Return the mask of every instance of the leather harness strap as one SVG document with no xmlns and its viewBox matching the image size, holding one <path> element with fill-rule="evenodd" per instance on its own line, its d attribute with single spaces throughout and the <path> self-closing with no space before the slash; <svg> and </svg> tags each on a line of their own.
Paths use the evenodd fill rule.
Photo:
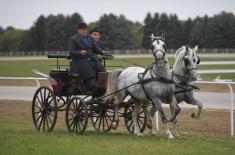
<svg viewBox="0 0 235 155">
<path fill-rule="evenodd" d="M 140 80 L 139 83 L 140 83 L 145 94 L 145 97 L 153 103 L 153 102 L 149 95 L 148 94 L 144 85 L 145 83 L 153 81 L 156 81 L 164 83 L 169 83 L 176 84 L 172 81 L 174 80 L 171 80 L 161 77 L 154 72 L 153 72 L 152 67 L 152 66 L 148 68 L 142 73 L 139 73 L 138 76 Z M 150 72 L 151 78 L 145 79 L 144 78 L 146 74 L 149 70 Z M 156 76 L 158 77 L 154 77 L 152 74 L 152 71 Z M 141 74 L 142 76 L 142 77 L 140 76 Z"/>
</svg>

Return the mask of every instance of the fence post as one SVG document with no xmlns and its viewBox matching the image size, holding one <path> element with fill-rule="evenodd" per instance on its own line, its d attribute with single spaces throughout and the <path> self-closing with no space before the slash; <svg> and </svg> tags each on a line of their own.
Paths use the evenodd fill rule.
<svg viewBox="0 0 235 155">
<path fill-rule="evenodd" d="M 234 120 L 233 116 L 234 104 L 233 93 L 233 89 L 231 85 L 231 84 L 228 83 L 227 86 L 229 87 L 230 91 L 230 129 L 231 137 L 234 137 Z"/>
</svg>

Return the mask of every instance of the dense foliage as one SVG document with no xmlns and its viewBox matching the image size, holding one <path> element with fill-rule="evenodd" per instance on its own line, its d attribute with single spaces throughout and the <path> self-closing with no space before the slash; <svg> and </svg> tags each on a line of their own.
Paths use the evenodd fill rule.
<svg viewBox="0 0 235 155">
<path fill-rule="evenodd" d="M 108 49 L 149 49 L 150 45 L 150 37 L 151 33 L 158 35 L 165 34 L 168 48 L 176 48 L 184 44 L 194 45 L 197 44 L 202 48 L 235 48 L 235 17 L 233 13 L 222 12 L 212 17 L 205 16 L 192 19 L 188 19 L 184 21 L 178 19 L 177 15 L 173 14 L 168 15 L 164 13 L 147 14 L 143 24 L 137 22 L 133 22 L 127 19 L 123 15 L 117 16 L 113 14 L 105 14 L 97 21 L 89 24 L 90 29 L 96 27 L 102 31 L 102 39 L 106 44 Z M 72 35 L 76 33 L 76 30 L 79 23 L 84 21 L 82 17 L 77 12 L 69 16 L 65 16 L 61 14 L 55 15 L 50 15 L 46 17 L 42 15 L 38 17 L 38 18 L 31 28 L 27 30 L 16 29 L 10 26 L 4 29 L 0 26 L 0 51 L 38 51 L 61 50 L 68 50 L 68 40 Z"/>
</svg>

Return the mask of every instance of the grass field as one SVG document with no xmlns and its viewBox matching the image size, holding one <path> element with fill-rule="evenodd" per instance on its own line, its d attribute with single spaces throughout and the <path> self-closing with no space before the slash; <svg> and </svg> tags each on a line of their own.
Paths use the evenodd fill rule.
<svg viewBox="0 0 235 155">
<path fill-rule="evenodd" d="M 145 137 L 140 138 L 133 135 L 129 134 L 125 128 L 119 128 L 115 131 L 113 130 L 107 133 L 97 133 L 90 124 L 88 129 L 83 135 L 79 135 L 68 133 L 64 123 L 64 114 L 60 113 L 55 129 L 50 133 L 39 133 L 33 126 L 31 118 L 31 106 L 30 102 L 24 102 L 0 101 L 0 155 L 40 155 L 44 154 L 57 155 L 89 155 L 93 154 L 100 155 L 125 155 L 153 155 L 151 154 L 165 155 L 233 155 L 235 151 L 235 138 L 230 138 L 227 129 L 228 113 L 222 112 L 218 112 L 204 111 L 200 120 L 194 120 L 189 117 L 192 111 L 183 110 L 180 118 L 179 119 L 179 130 L 182 137 L 169 141 L 162 130 L 157 136 L 150 136 L 146 128 Z"/>
<path fill-rule="evenodd" d="M 37 76 L 32 73 L 32 69 L 37 69 L 45 73 L 48 73 L 52 67 L 52 65 L 55 65 L 56 61 L 55 59 L 50 59 L 48 60 L 24 60 L 4 61 L 0 61 L 0 76 L 26 77 L 30 76 L 30 77 L 34 76 L 33 77 Z M 235 69 L 235 65 L 217 65 L 209 66 L 201 65 L 197 68 L 200 69 Z M 152 60 L 152 58 L 129 58 L 128 60 L 134 63 L 136 63 L 142 65 L 147 65 L 151 64 Z M 122 66 L 124 67 L 133 66 L 133 65 L 118 61 L 108 61 L 106 66 Z M 201 58 L 201 61 L 235 61 L 235 58 Z M 223 74 L 220 78 L 227 79 L 231 79 L 235 80 L 235 74 Z M 203 80 L 204 79 L 213 79 L 219 75 L 220 74 L 210 74 L 206 75 L 202 75 Z M 62 59 L 60 62 L 61 65 L 68 65 L 68 60 Z M 174 58 L 169 58 L 169 62 L 171 66 L 172 66 L 174 62 Z M 111 68 L 107 68 L 109 69 L 113 69 L 113 67 Z"/>
<path fill-rule="evenodd" d="M 190 118 L 191 111 L 179 118 L 180 129 L 182 137 L 174 140 L 167 140 L 166 135 L 162 132 L 156 136 L 150 136 L 147 132 L 145 137 L 139 138 L 129 134 L 125 129 L 103 133 L 96 133 L 92 127 L 88 128 L 84 135 L 77 135 L 68 133 L 63 122 L 63 116 L 58 122 L 53 133 L 40 133 L 35 130 L 32 124 L 30 112 L 30 103 L 21 104 L 6 103 L 4 107 L 2 102 L 0 102 L 0 155 L 39 155 L 43 154 L 58 155 L 62 154 L 73 155 L 73 154 L 80 155 L 90 155 L 94 154 L 99 155 L 117 155 L 127 154 L 130 155 L 146 155 L 150 154 L 169 155 L 233 155 L 235 151 L 235 139 L 229 137 L 228 121 L 228 113 L 223 112 L 217 113 L 203 112 L 201 119 L 196 121 L 188 118 Z M 56 60 L 16 60 L 12 61 L 0 61 L 0 76 L 10 76 L 25 77 L 30 76 L 37 77 L 30 71 L 33 69 L 37 69 L 45 73 L 49 72 L 51 68 L 50 66 L 55 64 Z M 132 62 L 144 65 L 148 65 L 152 62 L 152 58 L 128 58 Z M 199 69 L 234 69 L 235 65 L 228 65 L 224 66 L 218 65 L 212 66 L 199 66 Z M 235 58 L 202 58 L 202 61 L 235 61 Z M 109 61 L 108 66 L 114 65 L 127 67 L 132 65 L 115 61 Z M 224 79 L 228 78 L 235 80 L 235 74 L 224 74 L 220 77 Z M 210 75 L 203 75 L 202 78 L 209 79 L 215 78 L 219 74 L 214 74 Z M 62 60 L 61 64 L 66 65 L 68 64 L 68 60 Z M 174 59 L 170 58 L 170 65 L 173 65 Z"/>
<path fill-rule="evenodd" d="M 43 154 L 58 155 L 62 155 L 66 154 L 73 155 L 73 154 L 86 155 L 94 154 L 99 155 L 117 155 L 124 154 L 133 155 L 154 154 L 165 155 L 169 154 L 180 155 L 230 155 L 234 154 L 235 148 L 235 140 L 228 137 L 221 137 L 201 136 L 189 134 L 183 134 L 181 138 L 174 140 L 167 140 L 166 136 L 162 134 L 155 136 L 150 136 L 148 135 L 142 138 L 139 138 L 124 132 L 97 133 L 93 130 L 88 131 L 83 135 L 77 135 L 68 133 L 62 126 L 57 127 L 52 133 L 44 134 L 46 133 L 40 133 L 35 130 L 31 122 L 20 120 L 1 117 L 0 120 L 0 154 L 5 155 L 39 155 Z"/>
</svg>

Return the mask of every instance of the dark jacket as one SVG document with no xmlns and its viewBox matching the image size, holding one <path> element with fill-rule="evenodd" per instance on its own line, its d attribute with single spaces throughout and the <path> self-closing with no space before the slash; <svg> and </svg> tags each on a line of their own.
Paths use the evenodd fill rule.
<svg viewBox="0 0 235 155">
<path fill-rule="evenodd" d="M 73 73 L 80 74 L 80 78 L 83 80 L 91 79 L 96 77 L 96 73 L 95 68 L 93 61 L 97 61 L 93 54 L 102 54 L 102 50 L 99 48 L 97 46 L 94 42 L 92 38 L 89 36 L 80 37 L 79 34 L 75 34 L 77 35 L 72 36 L 69 41 L 69 53 L 72 60 L 71 66 L 71 70 Z M 84 55 L 80 55 L 80 51 L 83 50 L 89 51 L 87 52 L 91 54 Z"/>
<path fill-rule="evenodd" d="M 106 51 L 105 43 L 101 41 L 99 41 L 96 43 L 98 47 L 99 48 L 103 51 Z"/>
</svg>

